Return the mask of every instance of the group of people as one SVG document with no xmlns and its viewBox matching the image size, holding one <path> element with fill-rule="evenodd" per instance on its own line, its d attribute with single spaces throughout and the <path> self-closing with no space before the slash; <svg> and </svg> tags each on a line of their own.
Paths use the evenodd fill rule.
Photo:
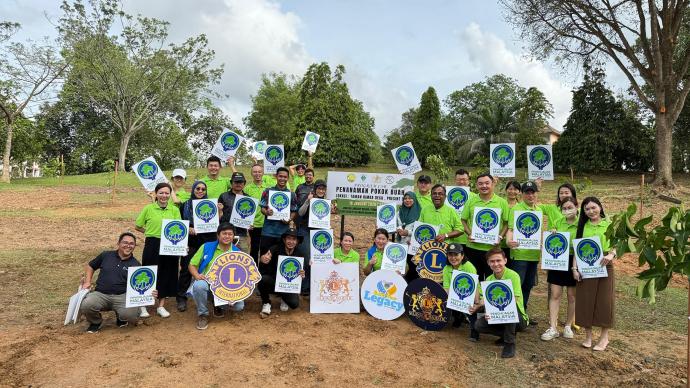
<svg viewBox="0 0 690 388">
<path fill-rule="evenodd" d="M 399 207 L 396 233 L 391 234 L 384 229 L 375 229 L 371 247 L 360 262 L 360 255 L 353 247 L 354 235 L 346 231 L 340 238 L 340 246 L 334 250 L 334 263 L 359 262 L 366 275 L 380 269 L 385 245 L 392 240 L 409 245 L 414 223 L 418 221 L 440 226 L 435 241 L 448 243 L 447 265 L 443 270 L 443 287 L 448 290 L 453 269 L 477 274 L 480 281 L 502 279 L 511 280 L 519 313 L 519 322 L 511 324 L 491 324 L 490 314 L 483 314 L 483 297 L 478 293 L 470 315 L 453 312 L 453 326 L 458 327 L 467 319 L 470 327 L 470 340 L 477 341 L 481 332 L 497 335 L 503 347 L 502 357 L 514 357 L 516 333 L 537 322 L 528 315 L 530 293 L 536 282 L 540 251 L 523 249 L 513 239 L 513 223 L 515 211 L 542 211 L 546 230 L 570 232 L 571 239 L 599 236 L 609 277 L 583 280 L 574 261 L 571 243 L 569 271 L 548 271 L 549 295 L 549 327 L 540 337 L 546 341 L 559 337 L 558 320 L 561 295 L 565 286 L 568 300 L 567 315 L 562 333 L 564 338 L 573 338 L 573 325 L 583 326 L 586 334 L 582 347 L 605 350 L 609 342 L 608 331 L 614 324 L 614 262 L 617 255 L 604 234 L 609 224 L 600 201 L 594 197 L 588 197 L 578 204 L 575 187 L 567 183 L 560 185 L 554 203 L 542 203 L 538 199 L 542 181 L 506 182 L 504 199 L 496 193 L 497 179 L 488 174 L 481 174 L 474 179 L 476 192 L 470 192 L 461 214 L 446 204 L 446 187 L 441 184 L 432 185 L 432 179 L 426 175 L 418 176 L 416 189 L 406 193 Z M 210 290 L 205 278 L 212 260 L 224 252 L 239 250 L 249 253 L 258 266 L 263 279 L 257 284 L 262 303 L 261 317 L 271 315 L 271 296 L 275 286 L 277 260 L 280 255 L 305 257 L 302 294 L 309 294 L 309 244 L 303 244 L 304 236 L 310 236 L 308 204 L 312 198 L 325 198 L 327 182 L 315 179 L 311 166 L 300 165 L 278 168 L 274 176 L 265 175 L 261 163 L 251 167 L 251 183 L 236 169 L 232 157 L 227 162 L 233 172 L 229 179 L 220 176 L 221 160 L 213 155 L 207 161 L 208 175 L 194 182 L 189 193 L 185 190 L 186 174 L 182 169 L 174 169 L 172 184 L 160 183 L 152 194 L 153 202 L 144 207 L 135 222 L 136 230 L 145 235 L 142 265 L 158 265 L 156 314 L 164 318 L 171 316 L 165 307 L 166 298 L 176 297 L 178 312 L 187 310 L 187 296 L 190 290 L 196 305 L 198 318 L 197 329 L 208 327 Z M 137 240 L 134 234 L 127 232 L 119 236 L 117 250 L 104 252 L 87 264 L 84 287 L 89 288 L 94 271 L 101 270 L 95 290 L 87 294 L 81 308 L 90 324 L 88 332 L 98 331 L 102 321 L 100 310 L 115 310 L 118 327 L 149 315 L 148 309 L 124 308 L 127 267 L 140 264 L 132 255 Z M 183 258 L 159 255 L 162 219 L 182 219 L 190 222 L 189 251 Z M 472 240 L 473 214 L 476 207 L 501 209 L 500 234 L 494 245 Z M 217 233 L 195 233 L 191 200 L 217 197 L 220 222 Z M 249 229 L 237 228 L 228 222 L 237 195 L 251 196 L 260 202 L 253 224 Z M 268 205 L 269 190 L 285 191 L 290 197 L 290 216 L 288 220 L 271 220 L 272 211 Z M 280 294 L 280 311 L 299 308 L 299 294 Z M 213 316 L 222 317 L 227 309 L 242 311 L 244 302 L 213 307 Z M 469 187 L 472 180 L 468 171 L 461 169 L 455 173 L 455 185 Z M 403 275 L 408 282 L 419 277 L 412 256 L 408 255 L 407 269 Z M 597 344 L 593 343 L 592 327 L 602 327 Z"/>
</svg>

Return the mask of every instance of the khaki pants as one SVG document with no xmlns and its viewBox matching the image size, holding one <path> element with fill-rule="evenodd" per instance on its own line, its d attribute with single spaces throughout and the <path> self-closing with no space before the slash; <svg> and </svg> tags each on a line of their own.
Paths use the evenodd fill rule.
<svg viewBox="0 0 690 388">
<path fill-rule="evenodd" d="M 112 295 L 104 294 L 97 291 L 93 291 L 88 293 L 82 302 L 80 312 L 85 315 L 88 322 L 92 324 L 99 324 L 102 322 L 101 311 L 114 311 L 120 320 L 130 322 L 137 322 L 139 310 L 137 307 L 125 308 L 126 294 Z"/>
</svg>

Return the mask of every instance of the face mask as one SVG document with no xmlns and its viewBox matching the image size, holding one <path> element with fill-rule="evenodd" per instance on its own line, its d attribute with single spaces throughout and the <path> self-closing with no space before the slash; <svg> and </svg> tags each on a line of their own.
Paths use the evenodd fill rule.
<svg viewBox="0 0 690 388">
<path fill-rule="evenodd" d="M 563 208 L 562 213 L 566 218 L 569 218 L 576 215 L 577 213 L 577 209 L 564 209 Z"/>
</svg>

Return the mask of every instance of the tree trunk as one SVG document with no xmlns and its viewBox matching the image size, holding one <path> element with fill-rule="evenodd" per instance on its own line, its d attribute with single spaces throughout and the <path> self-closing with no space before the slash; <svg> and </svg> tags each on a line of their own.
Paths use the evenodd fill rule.
<svg viewBox="0 0 690 388">
<path fill-rule="evenodd" d="M 4 183 L 10 183 L 11 173 L 10 161 L 12 141 L 13 131 L 13 120 L 9 119 L 7 123 L 7 137 L 3 157 L 3 169 L 2 176 L 0 181 Z"/>
<path fill-rule="evenodd" d="M 675 185 L 673 181 L 672 172 L 672 127 L 671 118 L 668 114 L 657 112 L 656 117 L 656 131 L 655 154 L 655 178 L 653 182 L 654 186 L 661 187 L 667 189 L 674 189 Z"/>
<path fill-rule="evenodd" d="M 128 144 L 130 140 L 132 134 L 126 133 L 122 137 L 121 141 L 118 156 L 118 162 L 120 171 L 125 171 L 125 161 Z"/>
</svg>

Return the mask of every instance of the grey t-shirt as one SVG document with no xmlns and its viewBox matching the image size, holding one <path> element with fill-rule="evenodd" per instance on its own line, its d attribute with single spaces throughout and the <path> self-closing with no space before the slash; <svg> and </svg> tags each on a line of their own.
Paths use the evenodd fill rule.
<svg viewBox="0 0 690 388">
<path fill-rule="evenodd" d="M 122 294 L 126 293 L 126 287 L 128 268 L 132 266 L 140 266 L 141 264 L 133 255 L 124 261 L 118 256 L 117 251 L 104 251 L 91 261 L 88 265 L 95 271 L 100 270 L 96 284 L 96 291 L 106 294 Z"/>
</svg>

